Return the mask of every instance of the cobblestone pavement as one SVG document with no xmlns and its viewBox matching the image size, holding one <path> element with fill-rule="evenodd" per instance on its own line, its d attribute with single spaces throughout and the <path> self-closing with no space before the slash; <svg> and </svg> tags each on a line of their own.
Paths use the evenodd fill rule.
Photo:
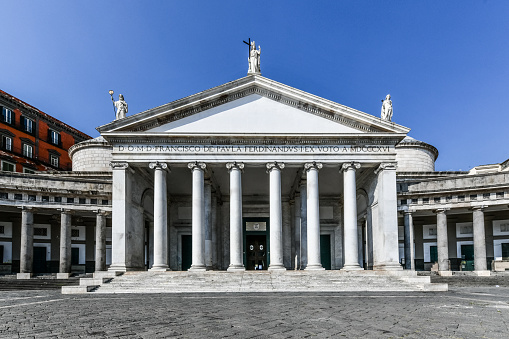
<svg viewBox="0 0 509 339">
<path fill-rule="evenodd" d="M 327 338 L 331 337 L 368 338 L 509 338 L 509 287 L 484 286 L 452 286 L 449 292 L 429 293 L 330 293 L 296 294 L 284 293 L 262 294 L 209 294 L 63 295 L 56 291 L 18 291 L 0 292 L 0 338 L 224 338 Z"/>
</svg>

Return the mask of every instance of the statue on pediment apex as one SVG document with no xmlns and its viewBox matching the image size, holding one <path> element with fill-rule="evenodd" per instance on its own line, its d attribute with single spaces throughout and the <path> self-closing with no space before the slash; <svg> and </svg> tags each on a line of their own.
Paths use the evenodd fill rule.
<svg viewBox="0 0 509 339">
<path fill-rule="evenodd" d="M 392 120 L 393 112 L 393 108 L 390 94 L 388 94 L 385 99 L 386 100 L 382 100 L 381 117 L 381 119 L 388 121 L 390 121 Z"/>
<path fill-rule="evenodd" d="M 258 73 L 258 75 L 261 71 L 260 70 L 260 64 L 261 46 L 258 46 L 258 50 L 256 50 L 255 40 L 251 42 L 251 47 L 248 60 L 249 64 L 248 74 Z"/>
<path fill-rule="evenodd" d="M 119 100 L 115 102 L 112 95 L 111 98 L 115 107 L 116 107 L 116 116 L 115 120 L 117 120 L 125 118 L 128 111 L 128 106 L 124 99 L 123 95 L 121 94 L 119 94 Z"/>
</svg>

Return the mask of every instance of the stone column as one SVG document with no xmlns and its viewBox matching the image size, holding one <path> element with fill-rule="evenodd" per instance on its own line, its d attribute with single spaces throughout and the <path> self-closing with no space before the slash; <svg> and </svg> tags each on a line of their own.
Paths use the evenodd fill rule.
<svg viewBox="0 0 509 339">
<path fill-rule="evenodd" d="M 408 211 L 404 211 L 404 249 L 405 265 L 405 269 L 411 270 L 415 270 L 414 249 L 414 231 L 412 213 Z"/>
<path fill-rule="evenodd" d="M 294 269 L 297 270 L 301 269 L 301 235 L 300 228 L 301 224 L 300 211 L 301 202 L 300 204 L 300 195 L 298 192 L 295 196 L 293 207 L 294 231 Z"/>
<path fill-rule="evenodd" d="M 24 207 L 22 209 L 21 225 L 20 264 L 20 273 L 16 274 L 18 279 L 27 279 L 31 278 L 32 274 L 33 264 L 33 209 Z"/>
<path fill-rule="evenodd" d="M 270 264 L 267 270 L 286 270 L 283 261 L 283 247 L 282 212 L 281 189 L 281 171 L 284 167 L 283 163 L 272 162 L 274 163 L 266 163 L 267 171 L 270 175 Z"/>
<path fill-rule="evenodd" d="M 62 209 L 61 213 L 60 234 L 60 239 L 59 272 L 57 275 L 57 279 L 68 279 L 71 271 L 71 211 L 69 210 Z"/>
<path fill-rule="evenodd" d="M 447 272 L 450 270 L 449 263 L 448 246 L 447 223 L 446 209 L 439 209 L 434 212 L 437 214 L 437 242 L 438 262 L 439 274 L 444 275 L 450 275 L 447 273 L 441 273 L 443 272 Z"/>
<path fill-rule="evenodd" d="M 219 248 L 218 243 L 218 236 L 217 211 L 217 198 L 214 194 L 211 198 L 211 234 L 212 232 L 211 241 L 212 261 L 212 265 L 213 269 L 219 269 L 218 260 L 218 252 Z"/>
<path fill-rule="evenodd" d="M 154 259 L 152 267 L 149 269 L 152 271 L 166 271 L 170 270 L 168 266 L 168 236 L 167 223 L 168 219 L 167 210 L 167 189 L 166 176 L 169 169 L 167 163 L 156 162 L 149 164 L 149 168 L 154 170 L 154 240 L 153 244 L 154 254 Z"/>
<path fill-rule="evenodd" d="M 106 271 L 106 214 L 102 211 L 98 211 L 96 215 L 96 237 L 95 244 L 96 242 L 95 269 L 96 272 L 101 271 Z"/>
<path fill-rule="evenodd" d="M 212 185 L 210 179 L 205 180 L 204 193 L 204 205 L 205 221 L 204 225 L 205 245 L 205 263 L 207 270 L 212 270 L 213 266 L 213 259 L 212 236 Z"/>
<path fill-rule="evenodd" d="M 244 167 L 243 163 L 233 162 L 235 163 L 227 163 L 226 166 L 230 174 L 230 264 L 227 270 L 228 272 L 237 271 L 245 271 L 245 268 L 243 264 L 243 258 L 242 219 L 242 195 L 241 174 Z"/>
<path fill-rule="evenodd" d="M 205 205 L 204 182 L 204 171 L 207 166 L 203 163 L 198 162 L 188 163 L 188 168 L 191 169 L 193 178 L 192 189 L 192 264 L 189 270 L 192 271 L 206 271 L 205 260 L 205 233 L 204 235 L 205 227 Z"/>
<path fill-rule="evenodd" d="M 302 180 L 300 187 L 300 237 L 301 241 L 300 246 L 300 251 L 301 256 L 300 265 L 300 269 L 304 269 L 307 265 L 307 184 L 306 180 Z"/>
<path fill-rule="evenodd" d="M 478 272 L 482 272 L 484 275 L 487 270 L 486 251 L 485 231 L 483 206 L 472 207 L 473 213 L 473 229 L 474 251 L 474 270 Z"/>
<path fill-rule="evenodd" d="M 324 270 L 321 264 L 320 249 L 320 228 L 319 205 L 318 171 L 324 166 L 320 163 L 313 162 L 313 163 L 305 163 L 305 169 L 307 173 L 307 256 L 308 254 L 306 270 Z"/>
<path fill-rule="evenodd" d="M 344 249 L 345 257 L 343 270 L 358 270 L 362 269 L 359 264 L 358 251 L 357 207 L 356 190 L 356 180 L 355 176 L 356 170 L 360 168 L 360 163 L 350 162 L 352 163 L 344 163 L 342 167 L 344 183 Z"/>
</svg>

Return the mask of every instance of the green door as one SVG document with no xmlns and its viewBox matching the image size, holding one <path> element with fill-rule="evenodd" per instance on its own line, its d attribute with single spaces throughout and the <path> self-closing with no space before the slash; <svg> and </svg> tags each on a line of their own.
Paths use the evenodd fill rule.
<svg viewBox="0 0 509 339">
<path fill-rule="evenodd" d="M 474 246 L 472 245 L 461 245 L 461 251 L 462 261 L 461 265 L 463 271 L 473 271 L 474 269 Z"/>
<path fill-rule="evenodd" d="M 46 247 L 33 247 L 33 272 L 36 273 L 42 273 L 47 272 L 46 255 Z"/>
<path fill-rule="evenodd" d="M 79 248 L 71 248 L 71 264 L 72 266 L 79 265 Z"/>
<path fill-rule="evenodd" d="M 330 235 L 320 235 L 320 245 L 321 263 L 323 267 L 327 270 L 331 270 L 331 250 L 330 239 Z"/>
<path fill-rule="evenodd" d="M 266 235 L 246 235 L 246 270 L 267 270 L 267 256 Z"/>
<path fill-rule="evenodd" d="M 430 262 L 433 263 L 438 262 L 438 255 L 437 246 L 430 246 Z"/>
<path fill-rule="evenodd" d="M 191 267 L 192 263 L 192 236 L 190 235 L 182 235 L 182 271 L 186 271 Z"/>
</svg>

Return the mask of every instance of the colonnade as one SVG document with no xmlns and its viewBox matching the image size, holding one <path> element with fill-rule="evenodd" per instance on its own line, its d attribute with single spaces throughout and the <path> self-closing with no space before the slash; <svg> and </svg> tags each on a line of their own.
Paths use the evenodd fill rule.
<svg viewBox="0 0 509 339">
<path fill-rule="evenodd" d="M 210 184 L 205 181 L 206 164 L 201 162 L 192 162 L 187 165 L 192 173 L 192 258 L 191 271 L 203 271 L 211 266 L 212 254 L 211 246 L 213 234 L 211 228 L 214 224 L 209 213 L 211 201 Z M 301 210 L 305 213 L 303 217 L 306 231 L 301 238 L 301 245 L 307 247 L 306 256 L 300 259 L 307 263 L 305 270 L 323 270 L 320 254 L 320 241 L 319 188 L 318 184 L 319 172 L 323 165 L 317 162 L 303 164 L 306 175 L 305 185 L 301 185 Z M 154 261 L 151 271 L 169 270 L 168 262 L 167 205 L 166 176 L 170 169 L 166 163 L 157 162 L 148 164 L 154 171 Z M 359 266 L 356 194 L 356 170 L 360 168 L 360 163 L 351 162 L 342 164 L 340 169 L 344 174 L 344 226 L 345 270 L 357 270 L 362 268 Z M 243 254 L 242 189 L 242 175 L 245 164 L 240 162 L 231 162 L 226 164 L 230 179 L 230 263 L 227 270 L 231 272 L 244 271 Z M 277 162 L 268 162 L 266 167 L 270 180 L 270 261 L 269 270 L 286 270 L 283 261 L 283 235 L 282 214 L 281 177 L 285 164 Z"/>
<path fill-rule="evenodd" d="M 20 272 L 17 278 L 30 278 L 32 274 L 33 264 L 34 215 L 37 211 L 37 208 L 27 207 L 22 207 L 21 216 L 21 230 L 20 253 Z M 57 274 L 57 278 L 62 279 L 68 278 L 71 272 L 71 223 L 72 211 L 68 209 L 60 209 L 60 216 L 59 270 Z M 96 216 L 96 232 L 95 271 L 106 271 L 106 218 L 108 213 L 104 211 L 97 211 Z"/>
</svg>

